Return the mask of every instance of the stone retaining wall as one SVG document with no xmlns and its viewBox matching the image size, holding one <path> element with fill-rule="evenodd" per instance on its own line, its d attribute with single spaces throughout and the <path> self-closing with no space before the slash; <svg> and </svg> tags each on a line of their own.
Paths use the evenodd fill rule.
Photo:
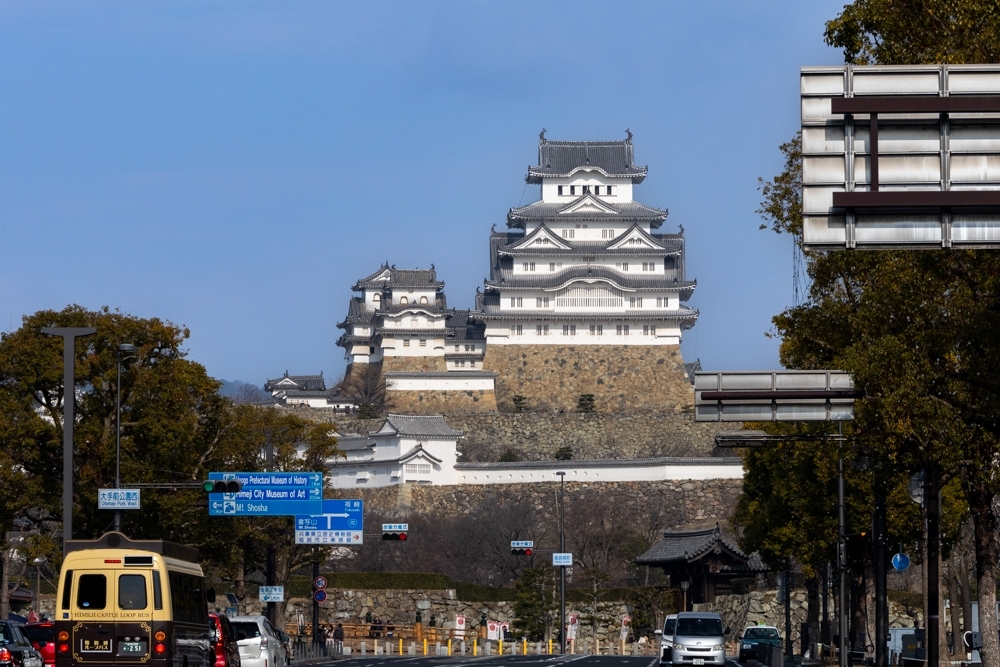
<svg viewBox="0 0 1000 667">
<path fill-rule="evenodd" d="M 397 371 L 415 372 L 418 371 L 446 371 L 447 369 L 444 356 L 422 357 L 412 356 L 384 356 L 382 363 L 382 372 Z"/>
<path fill-rule="evenodd" d="M 614 415 L 570 413 L 559 414 L 531 413 L 512 414 L 445 415 L 449 426 L 466 433 L 457 445 L 467 461 L 495 461 L 507 450 L 513 451 L 523 460 L 553 460 L 556 451 L 562 447 L 571 447 L 574 459 L 641 458 L 663 456 L 711 456 L 715 453 L 714 434 L 721 429 L 733 429 L 737 424 L 696 423 L 690 413 L 655 413 Z M 307 419 L 335 424 L 339 433 L 365 434 L 382 426 L 382 419 L 358 420 L 328 409 L 285 407 Z"/>
<path fill-rule="evenodd" d="M 529 410 L 575 412 L 580 394 L 593 394 L 596 413 L 617 414 L 639 411 L 664 412 L 681 412 L 690 410 L 693 405 L 693 387 L 687 380 L 679 346 L 578 345 L 492 345 L 487 347 L 483 365 L 484 369 L 498 372 L 496 387 L 498 406 L 502 412 L 514 412 L 513 396 L 523 396 Z"/>
<path fill-rule="evenodd" d="M 497 409 L 495 393 L 489 390 L 463 390 L 455 391 L 433 390 L 407 391 L 389 390 L 386 394 L 389 411 L 407 414 L 426 415 L 482 413 L 487 412 L 495 413 Z"/>
</svg>

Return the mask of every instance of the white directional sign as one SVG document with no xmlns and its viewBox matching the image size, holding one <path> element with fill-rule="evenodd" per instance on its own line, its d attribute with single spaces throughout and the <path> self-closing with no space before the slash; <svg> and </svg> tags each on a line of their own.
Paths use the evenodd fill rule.
<svg viewBox="0 0 1000 667">
<path fill-rule="evenodd" d="M 556 567 L 572 567 L 573 561 L 572 553 L 552 553 L 552 565 Z"/>
<path fill-rule="evenodd" d="M 98 509 L 114 509 L 118 510 L 127 509 L 140 509 L 140 489 L 100 489 L 98 499 L 99 502 Z"/>
<path fill-rule="evenodd" d="M 284 586 L 259 586 L 259 598 L 260 602 L 284 602 Z"/>
</svg>

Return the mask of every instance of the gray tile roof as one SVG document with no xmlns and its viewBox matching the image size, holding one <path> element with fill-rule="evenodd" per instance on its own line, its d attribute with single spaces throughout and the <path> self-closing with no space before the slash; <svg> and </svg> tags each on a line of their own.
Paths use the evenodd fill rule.
<svg viewBox="0 0 1000 667">
<path fill-rule="evenodd" d="M 717 523 L 712 527 L 697 530 L 679 531 L 665 531 L 661 540 L 655 544 L 646 552 L 636 558 L 636 563 L 653 565 L 674 562 L 691 562 L 711 551 L 717 546 L 739 560 L 746 562 L 750 559 L 748 555 L 741 551 L 735 539 L 723 532 Z"/>
<path fill-rule="evenodd" d="M 373 465 L 394 464 L 399 464 L 404 463 L 412 459 L 421 454 L 428 459 L 439 464 L 443 461 L 431 454 L 420 445 L 418 445 L 396 459 L 360 459 L 351 461 L 341 460 L 326 463 L 329 468 L 358 467 L 365 468 Z"/>
<path fill-rule="evenodd" d="M 740 458 L 730 457 L 694 458 L 672 457 L 655 457 L 657 458 L 634 459 L 548 461 L 496 462 L 463 462 L 456 464 L 456 469 L 471 470 L 496 469 L 505 470 L 559 470 L 567 467 L 592 469 L 598 468 L 645 467 L 678 466 L 742 466 L 744 461 Z"/>
<path fill-rule="evenodd" d="M 389 414 L 383 426 L 377 431 L 369 432 L 372 437 L 379 433 L 394 432 L 400 436 L 417 437 L 456 438 L 464 436 L 463 432 L 452 429 L 441 415 L 427 416 L 420 416 Z"/>
<path fill-rule="evenodd" d="M 695 373 L 702 370 L 699 357 L 693 362 L 687 362 L 684 364 L 685 368 L 685 373 L 687 378 L 689 382 L 693 385 L 695 380 Z"/>
<path fill-rule="evenodd" d="M 322 372 L 318 375 L 289 375 L 286 369 L 284 376 L 280 378 L 268 379 L 264 386 L 264 391 L 286 390 L 325 391 L 326 387 Z"/>
<path fill-rule="evenodd" d="M 641 183 L 647 172 L 647 167 L 639 167 L 634 164 L 634 154 L 630 132 L 629 138 L 623 141 L 552 141 L 545 139 L 543 130 L 538 147 L 538 166 L 530 166 L 526 180 L 530 183 L 538 183 L 546 176 L 568 175 L 577 167 L 597 167 L 608 175 L 631 177 L 634 183 Z"/>
<path fill-rule="evenodd" d="M 519 236 L 512 242 L 497 247 L 498 255 L 577 256 L 584 255 L 597 257 L 614 256 L 661 257 L 679 257 L 683 252 L 683 239 L 673 235 L 649 234 L 642 230 L 637 224 L 613 239 L 596 241 L 579 241 L 571 239 L 559 239 L 570 248 L 554 247 L 539 247 L 529 244 L 534 237 L 541 236 L 546 232 L 558 236 L 543 223 L 526 236 Z M 654 247 L 623 244 L 622 248 L 612 249 L 611 246 L 617 245 L 629 234 L 634 232 Z"/>
<path fill-rule="evenodd" d="M 495 379 L 498 374 L 494 371 L 476 371 L 470 370 L 468 371 L 390 371 L 383 374 L 386 379 L 464 379 Z"/>
<path fill-rule="evenodd" d="M 696 286 L 696 281 L 686 281 L 678 279 L 676 271 L 665 274 L 659 274 L 651 272 L 623 272 L 603 266 L 572 266 L 556 272 L 540 272 L 528 275 L 519 273 L 515 274 L 513 269 L 502 268 L 497 271 L 498 279 L 486 281 L 486 287 L 509 289 L 553 289 L 575 280 L 603 279 L 621 288 L 643 290 L 677 290 L 681 292 L 681 300 L 687 301 Z"/>
<path fill-rule="evenodd" d="M 385 263 L 379 270 L 367 277 L 360 279 L 351 289 L 355 291 L 360 291 L 366 289 L 395 288 L 399 287 L 440 289 L 444 288 L 444 283 L 437 280 L 435 268 L 433 266 L 429 269 L 398 269 Z"/>
<path fill-rule="evenodd" d="M 376 316 L 376 311 L 367 309 L 362 298 L 352 297 L 349 303 L 349 308 L 347 317 L 335 326 L 345 329 L 354 324 L 366 324 L 371 322 Z"/>
<path fill-rule="evenodd" d="M 537 201 L 525 206 L 510 209 L 507 222 L 509 228 L 523 228 L 526 221 L 568 221 L 573 222 L 584 221 L 649 222 L 652 228 L 659 228 L 668 215 L 668 211 L 652 208 L 637 202 L 613 203 L 595 198 L 605 207 L 614 211 L 613 213 L 597 211 L 563 213 L 564 210 L 591 196 L 586 194 L 569 203 Z"/>
</svg>

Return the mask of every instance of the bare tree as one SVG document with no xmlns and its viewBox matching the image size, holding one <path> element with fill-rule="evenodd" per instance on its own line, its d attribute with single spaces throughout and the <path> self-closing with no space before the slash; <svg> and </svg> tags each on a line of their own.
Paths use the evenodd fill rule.
<svg viewBox="0 0 1000 667">
<path fill-rule="evenodd" d="M 358 406 L 358 417 L 363 419 L 379 417 L 387 409 L 391 407 L 388 400 L 385 381 L 382 375 L 382 364 L 352 364 L 345 379 L 340 385 L 340 394 Z"/>
</svg>

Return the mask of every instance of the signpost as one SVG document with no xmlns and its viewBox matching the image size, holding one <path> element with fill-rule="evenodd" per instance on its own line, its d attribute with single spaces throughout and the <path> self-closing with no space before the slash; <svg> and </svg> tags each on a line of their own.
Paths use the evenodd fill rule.
<svg viewBox="0 0 1000 667">
<path fill-rule="evenodd" d="M 341 544 L 346 545 L 363 544 L 363 500 L 323 499 L 321 513 L 306 515 L 298 515 L 295 519 L 295 542 L 299 544 Z"/>
<path fill-rule="evenodd" d="M 572 553 L 552 553 L 552 565 L 555 567 L 572 567 L 573 563 Z"/>
<path fill-rule="evenodd" d="M 98 509 L 105 509 L 124 510 L 129 509 L 140 509 L 140 489 L 99 489 L 98 501 Z"/>
<path fill-rule="evenodd" d="M 315 591 L 313 595 L 314 600 L 318 603 L 322 603 L 326 600 L 328 595 L 325 590 L 320 589 Z"/>
<path fill-rule="evenodd" d="M 209 493 L 209 516 L 263 516 L 318 515 L 323 513 L 323 474 L 314 472 L 292 473 L 253 472 L 213 472 L 209 474 L 209 480 L 224 480 L 235 479 L 241 481 L 242 489 L 236 493 Z"/>
<path fill-rule="evenodd" d="M 259 586 L 259 599 L 261 603 L 284 602 L 284 586 Z"/>
<path fill-rule="evenodd" d="M 900 552 L 893 556 L 892 561 L 893 568 L 898 571 L 904 571 L 910 566 L 910 558 L 904 553 Z"/>
</svg>

